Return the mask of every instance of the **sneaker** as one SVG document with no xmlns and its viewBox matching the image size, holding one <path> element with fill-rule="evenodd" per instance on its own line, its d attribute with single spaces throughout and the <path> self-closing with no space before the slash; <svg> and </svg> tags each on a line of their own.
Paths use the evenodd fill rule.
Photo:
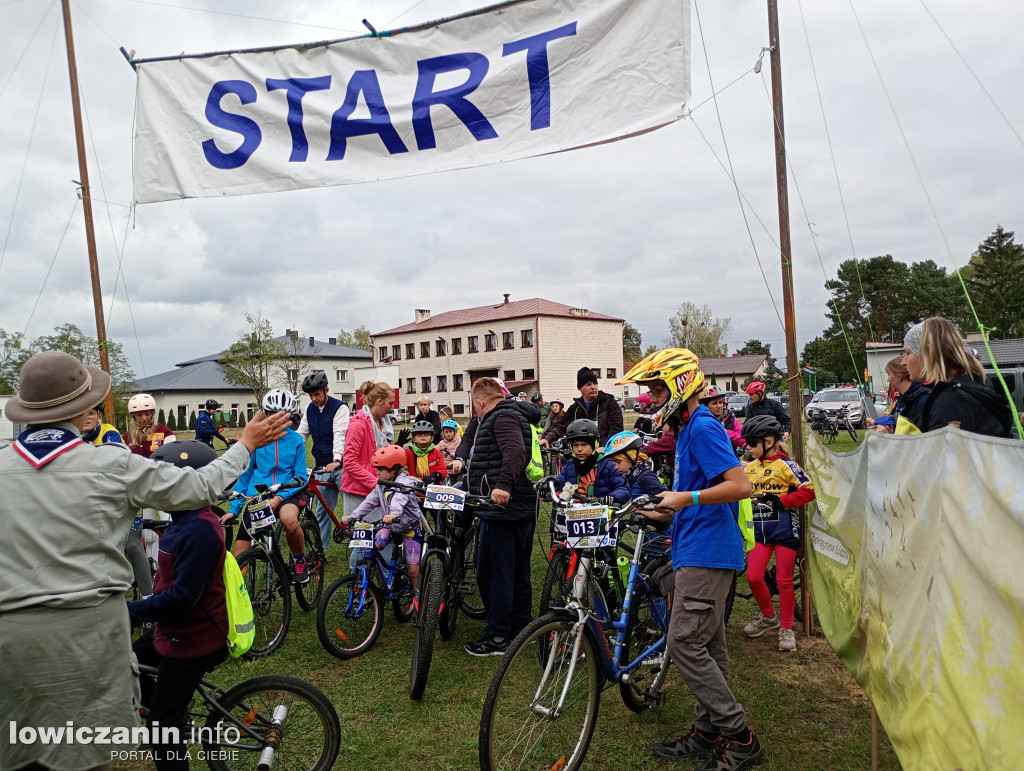
<svg viewBox="0 0 1024 771">
<path fill-rule="evenodd" d="M 745 635 L 751 638 L 759 637 L 769 630 L 780 628 L 780 622 L 777 614 L 767 618 L 760 614 L 743 628 Z"/>
<path fill-rule="evenodd" d="M 721 737 L 716 734 L 706 734 L 698 729 L 693 725 L 689 733 L 677 739 L 661 742 L 654 746 L 653 753 L 658 757 L 668 759 L 678 759 L 704 757 L 710 756 Z"/>
<path fill-rule="evenodd" d="M 294 584 L 305 584 L 309 582 L 310 578 L 305 559 L 301 560 L 292 559 L 292 579 Z"/>
<path fill-rule="evenodd" d="M 780 628 L 778 635 L 778 647 L 780 651 L 793 651 L 797 649 L 794 631 L 791 629 Z"/>
<path fill-rule="evenodd" d="M 749 768 L 762 762 L 764 753 L 759 741 L 753 732 L 749 730 L 749 738 L 745 743 L 726 736 L 720 737 L 712 753 L 695 771 L 738 771 Z"/>
<path fill-rule="evenodd" d="M 465 651 L 469 654 L 476 657 L 497 656 L 501 656 L 505 654 L 509 647 L 509 640 L 506 638 L 499 642 L 489 635 L 485 635 L 477 641 L 467 642 L 464 647 Z"/>
</svg>

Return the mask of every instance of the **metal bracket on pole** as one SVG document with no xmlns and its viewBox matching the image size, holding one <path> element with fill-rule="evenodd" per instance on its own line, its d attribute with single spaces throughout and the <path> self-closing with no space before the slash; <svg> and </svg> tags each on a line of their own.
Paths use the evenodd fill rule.
<svg viewBox="0 0 1024 771">
<path fill-rule="evenodd" d="M 128 52 L 122 45 L 119 49 L 122 54 L 132 68 L 137 72 L 137 66 L 134 61 L 135 50 Z"/>
</svg>

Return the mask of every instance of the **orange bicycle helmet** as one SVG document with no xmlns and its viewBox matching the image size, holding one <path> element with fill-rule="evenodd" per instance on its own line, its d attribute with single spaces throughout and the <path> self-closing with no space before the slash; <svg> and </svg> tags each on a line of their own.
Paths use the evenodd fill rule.
<svg viewBox="0 0 1024 771">
<path fill-rule="evenodd" d="M 689 350 L 684 348 L 669 348 L 652 353 L 632 368 L 617 384 L 634 383 L 651 383 L 657 381 L 664 382 L 669 391 L 670 397 L 666 402 L 653 416 L 655 425 L 660 425 L 671 415 L 681 408 L 694 395 L 700 392 L 705 383 L 704 376 L 699 367 L 699 358 Z"/>
<path fill-rule="evenodd" d="M 406 462 L 406 453 L 404 449 L 397 445 L 387 445 L 378 449 L 373 453 L 370 463 L 373 468 L 381 468 L 392 469 L 397 466 L 405 466 Z"/>
</svg>

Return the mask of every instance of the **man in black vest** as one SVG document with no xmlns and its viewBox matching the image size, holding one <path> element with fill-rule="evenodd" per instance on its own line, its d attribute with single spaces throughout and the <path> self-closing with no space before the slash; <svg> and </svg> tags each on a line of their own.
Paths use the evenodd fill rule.
<svg viewBox="0 0 1024 771">
<path fill-rule="evenodd" d="M 525 472 L 532 440 L 530 424 L 539 421 L 539 410 L 534 404 L 506 400 L 498 382 L 492 378 L 481 378 L 472 385 L 472 401 L 480 421 L 475 437 L 468 475 L 468 491 L 473 494 L 489 496 L 491 501 L 501 507 L 492 509 L 478 507 L 474 512 L 481 519 L 480 540 L 477 555 L 479 589 L 487 611 L 485 634 L 480 640 L 467 642 L 464 649 L 473 656 L 503 655 L 512 639 L 531 621 L 532 598 L 530 558 L 537 513 L 537 495 Z"/>
<path fill-rule="evenodd" d="M 345 434 L 350 418 L 349 408 L 343 402 L 328 395 L 328 380 L 325 372 L 319 371 L 307 376 L 302 382 L 302 390 L 309 395 L 311 401 L 304 412 L 297 430 L 303 438 L 312 436 L 313 442 L 312 453 L 316 467 L 324 467 L 325 472 L 317 476 L 318 481 L 334 482 L 335 489 L 321 488 L 320 492 L 332 510 L 336 509 L 340 486 Z M 315 497 L 322 544 L 325 551 L 330 547 L 332 519 Z"/>
</svg>

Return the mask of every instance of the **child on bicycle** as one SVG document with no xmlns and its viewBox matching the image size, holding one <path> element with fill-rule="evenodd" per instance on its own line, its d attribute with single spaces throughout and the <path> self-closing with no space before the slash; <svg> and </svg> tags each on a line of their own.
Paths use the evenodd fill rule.
<svg viewBox="0 0 1024 771">
<path fill-rule="evenodd" d="M 160 568 L 156 575 L 155 590 L 151 597 L 127 603 L 132 624 L 154 623 L 132 646 L 139 662 L 159 669 L 157 677 L 141 675 L 142 704 L 147 710 L 150 727 L 177 728 L 181 742 L 168 745 L 166 732 L 157 730 L 152 735 L 154 759 L 158 770 L 188 768 L 185 720 L 189 703 L 202 677 L 226 659 L 228 624 L 223 577 L 225 546 L 223 528 L 217 516 L 209 506 L 195 511 L 170 512 L 171 521 L 160 540 Z M 180 468 L 200 468 L 217 459 L 216 451 L 196 440 L 166 443 L 152 454 L 151 459 L 171 463 Z"/>
<path fill-rule="evenodd" d="M 630 490 L 631 498 L 635 499 L 642 495 L 655 496 L 667 490 L 647 464 L 648 456 L 642 451 L 643 441 L 635 432 L 622 431 L 610 437 L 605 448 L 605 458 L 611 461 L 623 477 Z"/>
<path fill-rule="evenodd" d="M 405 557 L 413 587 L 417 586 L 422 541 L 415 535 L 420 523 L 421 514 L 418 504 L 411 496 L 395 489 L 377 485 L 350 515 L 343 516 L 342 525 L 347 528 L 352 521 L 359 521 L 378 508 L 385 512 L 381 521 L 384 526 L 375 533 L 374 542 L 377 549 L 382 550 L 387 546 L 393 534 L 402 536 Z M 408 451 L 397 445 L 387 445 L 376 450 L 370 459 L 371 466 L 376 469 L 379 480 L 401 484 L 413 484 L 405 466 Z"/>
<path fill-rule="evenodd" d="M 798 508 L 815 499 L 814 486 L 803 470 L 789 457 L 781 438 L 784 433 L 783 425 L 771 415 L 760 415 L 748 419 L 743 426 L 743 436 L 753 461 L 745 469 L 753 491 L 753 514 L 756 544 L 749 554 L 747 576 L 748 582 L 761 611 L 760 615 L 743 628 L 748 637 L 758 637 L 770 630 L 778 628 L 778 647 L 780 651 L 796 650 L 793 626 L 795 604 L 794 567 L 800 542 Z M 770 592 L 765 581 L 765 570 L 774 551 L 776 565 L 776 574 L 779 590 L 779 615 L 775 613 Z"/>
<path fill-rule="evenodd" d="M 257 494 L 256 484 L 271 485 L 289 482 L 297 476 L 304 482 L 308 479 L 305 442 L 295 430 L 293 426 L 287 428 L 284 437 L 272 444 L 257 450 L 251 455 L 250 464 L 233 489 L 249 497 Z M 308 583 L 309 577 L 306 568 L 304 535 L 299 522 L 302 488 L 295 488 L 281 491 L 270 500 L 270 505 L 282 523 L 291 556 L 292 581 L 299 584 Z M 286 389 L 273 389 L 264 396 L 262 405 L 265 416 L 284 411 L 294 414 L 298 407 L 297 396 Z M 252 538 L 244 521 L 232 550 L 236 557 L 251 546 Z M 231 513 L 225 520 L 235 517 L 241 511 L 244 501 L 236 500 L 231 504 Z"/>
<path fill-rule="evenodd" d="M 432 474 L 439 474 L 442 481 L 447 477 L 447 468 L 445 459 L 441 451 L 434 444 L 434 426 L 430 421 L 422 419 L 416 421 L 412 427 L 412 445 L 405 450 L 408 473 L 417 478 L 423 479 Z"/>
<path fill-rule="evenodd" d="M 570 482 L 576 484 L 578 494 L 597 499 L 607 505 L 622 505 L 630 500 L 630 491 L 623 476 L 610 459 L 601 459 L 597 453 L 599 438 L 599 430 L 597 422 L 589 419 L 577 419 L 568 424 L 566 436 L 574 455 L 563 467 L 558 477 L 561 487 Z"/>
<path fill-rule="evenodd" d="M 449 474 L 451 474 L 453 465 L 456 459 L 456 453 L 461 443 L 461 439 L 458 434 L 458 426 L 457 422 L 451 419 L 447 419 L 442 423 L 441 430 L 441 440 L 436 447 L 441 453 L 444 459 L 446 468 Z"/>
</svg>

